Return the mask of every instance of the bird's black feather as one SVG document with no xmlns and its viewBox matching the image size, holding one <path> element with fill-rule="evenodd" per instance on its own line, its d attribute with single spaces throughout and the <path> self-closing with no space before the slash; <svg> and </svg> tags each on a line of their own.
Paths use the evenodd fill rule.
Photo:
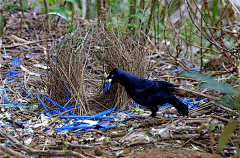
<svg viewBox="0 0 240 158">
<path fill-rule="evenodd" d="M 155 117 L 158 110 L 158 105 L 164 104 L 165 103 L 169 103 L 173 105 L 178 111 L 180 114 L 188 116 L 188 107 L 184 104 L 178 99 L 175 96 L 172 92 L 173 91 L 172 87 L 178 87 L 180 86 L 164 81 L 154 81 L 141 78 L 134 75 L 121 69 L 117 68 L 113 70 L 112 70 L 107 78 L 108 79 L 112 79 L 112 82 L 120 82 L 125 88 L 129 96 L 137 103 L 144 106 L 148 107 L 152 112 L 152 117 Z"/>
</svg>

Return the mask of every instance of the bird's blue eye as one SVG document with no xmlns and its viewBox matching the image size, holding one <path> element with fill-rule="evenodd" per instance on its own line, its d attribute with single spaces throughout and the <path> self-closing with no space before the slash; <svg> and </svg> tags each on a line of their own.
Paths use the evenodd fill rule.
<svg viewBox="0 0 240 158">
<path fill-rule="evenodd" d="M 115 77 L 113 76 L 115 75 L 111 75 L 111 78 Z"/>
</svg>

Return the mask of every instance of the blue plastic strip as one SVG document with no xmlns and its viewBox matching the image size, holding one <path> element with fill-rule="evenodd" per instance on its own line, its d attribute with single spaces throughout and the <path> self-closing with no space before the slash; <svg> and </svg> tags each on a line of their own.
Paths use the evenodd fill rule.
<svg viewBox="0 0 240 158">
<path fill-rule="evenodd" d="M 60 105 L 54 101 L 49 98 L 45 96 L 44 98 L 50 102 L 54 104 L 65 111 L 66 111 L 68 110 L 64 107 Z M 77 115 L 75 114 L 74 113 L 70 111 L 69 113 L 72 115 Z"/>
<path fill-rule="evenodd" d="M 22 84 L 19 84 L 19 85 L 22 89 L 27 95 L 31 100 L 33 98 L 31 94 L 24 88 L 23 88 Z"/>
<path fill-rule="evenodd" d="M 113 124 L 113 125 L 103 128 L 98 129 L 101 130 L 106 130 L 112 128 L 117 128 L 118 127 L 117 124 Z"/>
<path fill-rule="evenodd" d="M 106 92 L 110 91 L 111 83 L 110 82 L 106 83 L 105 81 L 104 91 Z"/>
<path fill-rule="evenodd" d="M 17 77 L 17 75 L 21 74 L 18 72 L 13 71 L 9 71 L 9 73 L 4 75 L 6 77 Z"/>
<path fill-rule="evenodd" d="M 15 105 L 11 104 L 0 104 L 0 107 L 17 107 Z"/>
<path fill-rule="evenodd" d="M 66 116 L 62 116 L 59 118 L 65 118 L 74 119 L 78 119 L 76 118 L 84 120 L 95 119 L 95 118 L 100 119 L 114 119 L 117 117 L 109 116 L 98 116 L 93 118 L 92 116 L 68 116 L 64 115 Z"/>
<path fill-rule="evenodd" d="M 91 116 L 62 116 L 59 118 L 68 118 L 79 119 L 83 118 L 81 119 L 88 120 L 98 118 L 104 115 L 110 114 L 110 113 L 116 109 L 117 108 L 113 108 L 109 109 L 105 111 L 99 113 Z"/>
<path fill-rule="evenodd" d="M 4 90 L 10 92 L 12 91 L 8 88 L 6 88 L 0 87 L 1 90 Z"/>
<path fill-rule="evenodd" d="M 86 131 L 82 131 L 78 132 L 72 134 L 75 135 L 76 135 L 84 133 Z"/>
<path fill-rule="evenodd" d="M 199 104 L 208 100 L 208 98 L 205 98 L 203 99 L 193 103 L 195 105 Z"/>
<path fill-rule="evenodd" d="M 172 73 L 176 73 L 181 72 L 186 70 L 183 69 L 176 69 L 171 71 Z M 192 71 L 196 71 L 202 69 L 199 67 L 195 68 L 191 68 L 188 70 Z"/>
<path fill-rule="evenodd" d="M 71 130 L 76 129 L 82 129 L 95 128 L 96 126 L 82 125 L 78 125 L 80 126 L 67 127 L 69 126 L 65 127 L 67 126 L 54 128 L 57 130 L 62 130 L 67 129 Z"/>
<path fill-rule="evenodd" d="M 16 93 L 18 93 L 18 94 L 21 98 L 22 96 L 19 90 L 17 88 Z"/>
<path fill-rule="evenodd" d="M 130 117 L 136 120 L 140 120 L 138 121 L 142 120 L 146 120 L 145 119 L 141 119 L 131 115 L 129 115 Z"/>
<path fill-rule="evenodd" d="M 4 100 L 5 102 L 15 105 L 17 107 L 27 108 L 31 108 L 31 106 L 26 106 L 13 102 L 8 100 L 5 95 L 0 92 L 0 94 Z"/>
<path fill-rule="evenodd" d="M 48 110 L 40 97 L 37 93 L 35 94 L 37 98 L 41 104 L 48 115 L 48 116 L 52 118 L 51 114 L 48 112 Z"/>
<path fill-rule="evenodd" d="M 179 55 L 179 57 L 188 67 L 189 65 L 189 63 L 181 56 L 183 55 Z"/>
</svg>

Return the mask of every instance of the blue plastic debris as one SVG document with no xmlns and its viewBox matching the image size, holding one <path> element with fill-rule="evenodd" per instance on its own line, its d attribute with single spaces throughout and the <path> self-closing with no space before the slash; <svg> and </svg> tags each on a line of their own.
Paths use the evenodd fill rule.
<svg viewBox="0 0 240 158">
<path fill-rule="evenodd" d="M 183 69 L 176 69 L 171 71 L 172 73 L 176 73 L 181 72 L 186 70 Z M 201 69 L 202 68 L 198 67 L 196 68 L 191 68 L 188 70 L 193 71 L 197 71 Z"/>
<path fill-rule="evenodd" d="M 105 128 L 109 126 L 110 122 L 108 121 L 101 121 L 96 125 L 102 128 Z"/>
<path fill-rule="evenodd" d="M 106 92 L 110 91 L 111 83 L 112 82 L 105 82 L 105 86 L 104 91 Z"/>
<path fill-rule="evenodd" d="M 63 115 L 65 116 L 61 116 L 60 118 L 64 118 L 75 119 L 87 120 L 94 119 L 115 119 L 115 117 L 111 116 L 95 116 L 97 117 L 90 116 L 73 116 Z"/>
<path fill-rule="evenodd" d="M 16 66 L 16 68 L 20 68 L 20 62 L 21 62 L 20 58 L 12 57 L 12 66 Z"/>
<path fill-rule="evenodd" d="M 48 110 L 40 97 L 37 93 L 35 95 L 43 107 L 46 112 L 48 116 L 52 118 L 51 114 L 48 112 Z"/>
<path fill-rule="evenodd" d="M 55 113 L 56 114 L 60 114 L 61 111 L 65 111 L 62 109 L 56 109 L 58 110 L 49 111 L 50 114 Z M 75 106 L 70 106 L 66 107 L 67 110 L 71 110 L 70 109 L 78 107 L 78 105 L 73 105 Z"/>
<path fill-rule="evenodd" d="M 9 71 L 9 74 L 3 75 L 6 77 L 18 77 L 16 76 L 20 74 L 20 72 L 10 71 Z"/>
<path fill-rule="evenodd" d="M 0 94 L 5 102 L 9 103 L 14 105 L 14 107 L 20 107 L 25 108 L 29 108 L 32 106 L 26 106 L 13 102 L 8 100 L 6 96 L 2 93 L 0 91 Z"/>
<path fill-rule="evenodd" d="M 111 112 L 116 110 L 116 108 L 113 108 L 109 109 L 105 111 L 99 113 L 91 116 L 68 116 L 64 115 L 66 116 L 62 116 L 59 118 L 70 118 L 74 119 L 75 118 L 87 120 L 93 119 L 101 117 L 104 118 L 108 118 L 106 116 L 104 117 L 101 116 L 106 115 L 111 113 Z"/>
<path fill-rule="evenodd" d="M 82 125 L 78 125 L 80 126 L 72 126 L 68 127 L 70 126 L 58 127 L 54 129 L 59 130 L 69 129 L 71 130 L 76 129 L 84 129 L 95 128 L 96 126 Z"/>
<path fill-rule="evenodd" d="M 19 84 L 19 85 L 22 89 L 27 95 L 31 100 L 33 98 L 31 94 L 24 88 L 23 88 L 22 84 Z"/>
<path fill-rule="evenodd" d="M 23 97 L 18 89 L 17 88 L 16 93 L 21 97 Z"/>
<path fill-rule="evenodd" d="M 183 55 L 179 55 L 179 57 L 188 67 L 189 65 L 189 63 L 181 56 Z"/>
<path fill-rule="evenodd" d="M 64 107 L 60 105 L 54 101 L 49 98 L 45 96 L 44 98 L 50 102 L 57 106 L 65 111 L 66 111 L 68 110 Z M 69 114 L 73 115 L 77 115 L 75 114 L 74 113 L 70 111 Z"/>
<path fill-rule="evenodd" d="M 111 128 L 115 128 L 118 127 L 117 124 L 113 124 L 113 125 L 103 128 L 98 129 L 101 130 L 106 130 Z"/>
<path fill-rule="evenodd" d="M 85 133 L 85 131 L 81 131 L 79 132 L 73 133 L 73 135 L 77 135 L 80 134 Z"/>
</svg>

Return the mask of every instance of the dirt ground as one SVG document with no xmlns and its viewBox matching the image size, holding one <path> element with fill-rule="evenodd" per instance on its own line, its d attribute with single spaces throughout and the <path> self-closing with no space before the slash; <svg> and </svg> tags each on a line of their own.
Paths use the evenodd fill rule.
<svg viewBox="0 0 240 158">
<path fill-rule="evenodd" d="M 200 150 L 196 150 L 187 148 L 178 148 L 180 149 L 169 147 L 154 147 L 153 145 L 147 144 L 149 145 L 139 145 L 127 148 L 125 148 L 122 150 L 116 151 L 115 153 L 108 150 L 108 148 L 98 150 L 99 148 L 94 151 L 92 150 L 84 151 L 89 154 L 93 155 L 97 154 L 94 152 L 103 152 L 103 156 L 102 154 L 101 157 L 113 157 L 132 158 L 178 158 L 176 157 L 183 158 L 220 158 L 221 156 L 217 154 L 213 155 L 215 154 L 208 153 L 204 151 Z"/>
</svg>

